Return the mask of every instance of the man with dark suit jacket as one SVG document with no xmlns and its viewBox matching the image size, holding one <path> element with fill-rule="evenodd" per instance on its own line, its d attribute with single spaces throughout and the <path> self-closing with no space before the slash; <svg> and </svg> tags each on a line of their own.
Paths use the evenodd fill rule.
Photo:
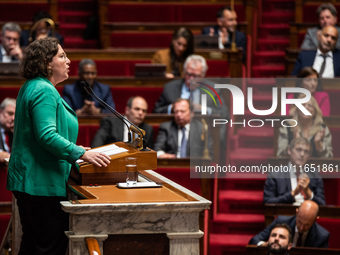
<svg viewBox="0 0 340 255">
<path fill-rule="evenodd" d="M 96 63 L 91 59 L 82 59 L 79 64 L 78 68 L 78 72 L 79 78 L 74 84 L 69 84 L 64 86 L 62 93 L 62 97 L 68 104 L 76 113 L 78 115 L 83 114 L 90 115 L 94 115 L 102 113 L 109 113 L 110 111 L 93 99 L 85 90 L 81 84 L 81 82 L 86 81 L 92 88 L 92 89 L 97 96 L 113 108 L 115 108 L 115 104 L 113 100 L 111 90 L 109 85 L 104 84 L 100 83 L 96 80 L 97 74 L 97 70 Z"/>
<path fill-rule="evenodd" d="M 92 147 L 96 147 L 116 142 L 128 140 L 128 131 L 126 125 L 119 119 L 115 117 L 108 117 L 101 120 L 100 128 L 96 134 L 92 142 Z M 147 113 L 148 105 L 144 98 L 139 96 L 135 96 L 128 99 L 125 111 L 126 118 L 134 124 L 145 131 L 145 138 L 147 147 L 153 148 L 153 128 L 144 122 L 145 117 Z"/>
<path fill-rule="evenodd" d="M 0 62 L 18 62 L 22 59 L 23 55 L 23 53 L 19 43 L 21 31 L 19 24 L 13 22 L 9 22 L 5 24 L 4 24 L 2 28 L 1 42 L 0 47 Z"/>
<path fill-rule="evenodd" d="M 184 78 L 180 80 L 174 80 L 167 83 L 164 86 L 162 94 L 156 102 L 153 111 L 155 113 L 165 113 L 172 114 L 172 106 L 175 101 L 179 98 L 190 99 L 194 107 L 194 112 L 201 112 L 201 108 L 200 99 L 202 91 L 197 87 L 201 86 L 199 82 L 206 84 L 211 83 L 210 81 L 201 79 L 205 77 L 206 72 L 208 68 L 206 61 L 202 56 L 193 54 L 189 56 L 186 60 L 184 64 Z M 229 111 L 228 107 L 224 101 L 222 96 L 221 100 L 222 102 L 222 107 L 218 106 L 217 108 L 212 102 L 206 107 L 208 108 L 207 113 L 210 114 L 221 114 L 221 117 L 228 119 L 229 117 Z M 214 94 L 215 101 L 218 100 Z"/>
<path fill-rule="evenodd" d="M 14 121 L 16 105 L 16 100 L 12 98 L 5 98 L 2 102 L 0 106 L 0 164 L 5 162 L 5 159 L 10 157 L 11 146 L 13 138 L 14 125 Z"/>
<path fill-rule="evenodd" d="M 309 141 L 303 137 L 299 137 L 292 140 L 287 150 L 289 157 L 290 157 L 288 165 L 286 168 L 290 171 L 283 171 L 272 173 L 268 173 L 264 188 L 264 203 L 286 203 L 299 205 L 306 200 L 312 200 L 321 205 L 326 205 L 325 201 L 323 181 L 317 172 L 313 173 L 312 171 L 304 172 L 303 170 L 305 165 L 309 158 L 311 149 Z"/>
<path fill-rule="evenodd" d="M 318 213 L 319 207 L 315 202 L 311 201 L 304 201 L 301 205 L 296 211 L 296 216 L 279 216 L 266 228 L 261 232 L 254 236 L 249 242 L 249 244 L 256 244 L 259 246 L 267 246 L 270 233 L 274 226 L 279 223 L 284 223 L 288 225 L 292 230 L 293 234 L 293 247 L 309 247 L 328 248 L 329 232 L 317 223 L 315 222 L 318 218 Z"/>
<path fill-rule="evenodd" d="M 219 36 L 218 44 L 220 49 L 231 48 L 231 44 L 233 41 L 233 35 L 235 35 L 235 41 L 236 47 L 241 47 L 243 50 L 243 59 L 246 58 L 247 38 L 243 32 L 236 30 L 237 22 L 237 15 L 235 11 L 230 9 L 230 7 L 222 7 L 217 13 L 217 25 L 211 27 L 207 27 L 203 28 L 202 33 L 204 35 L 215 36 Z"/>
<path fill-rule="evenodd" d="M 189 100 L 180 98 L 173 104 L 174 118 L 172 121 L 166 122 L 161 124 L 159 128 L 158 135 L 155 144 L 154 148 L 157 152 L 157 156 L 160 158 L 179 158 L 192 156 L 197 157 L 203 155 L 204 147 L 205 144 L 201 137 L 203 131 L 202 122 L 192 119 L 194 114 L 193 111 L 193 107 Z M 190 142 L 190 140 L 195 142 Z"/>
<path fill-rule="evenodd" d="M 338 33 L 337 29 L 333 26 L 326 26 L 317 33 L 319 44 L 317 50 L 301 51 L 299 54 L 292 72 L 292 75 L 298 75 L 301 70 L 305 67 L 312 66 L 319 74 L 320 78 L 332 78 L 340 76 L 340 50 L 335 49 L 336 43 L 338 39 Z"/>
<path fill-rule="evenodd" d="M 205 77 L 206 72 L 208 68 L 206 60 L 202 56 L 193 54 L 188 57 L 185 62 L 183 67 L 184 71 L 184 78 L 180 80 L 174 80 L 169 82 L 164 85 L 163 91 L 160 97 L 155 104 L 153 112 L 156 113 L 166 113 L 170 114 L 172 110 L 172 104 L 179 98 L 189 99 L 193 92 L 190 87 L 196 81 Z"/>
</svg>

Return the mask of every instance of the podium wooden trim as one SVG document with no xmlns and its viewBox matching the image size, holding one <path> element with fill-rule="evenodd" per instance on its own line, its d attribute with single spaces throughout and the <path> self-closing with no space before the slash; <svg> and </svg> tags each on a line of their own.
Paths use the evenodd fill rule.
<svg viewBox="0 0 340 255">
<path fill-rule="evenodd" d="M 144 179 L 162 183 L 163 187 L 168 191 L 174 192 L 179 199 L 172 201 L 167 201 L 166 197 L 163 201 L 137 201 L 119 201 L 115 203 L 106 202 L 92 203 L 78 203 L 74 200 L 61 202 L 62 208 L 65 212 L 69 213 L 70 221 L 70 230 L 66 233 L 69 238 L 69 254 L 87 255 L 88 253 L 84 240 L 88 237 L 99 239 L 99 244 L 100 250 L 103 250 L 103 254 L 112 254 L 112 251 L 108 250 L 109 244 L 116 238 L 126 237 L 127 242 L 131 236 L 157 235 L 166 236 L 166 245 L 169 250 L 169 254 L 174 255 L 181 251 L 181 254 L 199 254 L 199 241 L 203 234 L 199 227 L 199 221 L 200 213 L 210 208 L 211 202 L 164 177 L 151 170 L 141 171 L 141 175 Z M 125 190 L 126 194 L 130 192 L 135 194 L 136 190 Z M 148 243 L 144 241 L 144 246 Z M 123 250 L 121 254 L 126 254 Z M 155 187 L 150 189 L 154 191 Z M 114 191 L 111 195 L 114 197 Z M 143 188 L 138 191 L 142 192 Z"/>
</svg>

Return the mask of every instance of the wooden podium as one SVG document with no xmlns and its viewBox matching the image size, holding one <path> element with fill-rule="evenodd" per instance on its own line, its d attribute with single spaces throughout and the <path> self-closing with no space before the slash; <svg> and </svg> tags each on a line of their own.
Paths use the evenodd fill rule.
<svg viewBox="0 0 340 255">
<path fill-rule="evenodd" d="M 117 142 L 113 144 L 118 146 L 127 150 L 128 151 L 111 156 L 111 163 L 106 167 L 97 167 L 92 164 L 88 163 L 81 163 L 80 166 L 79 171 L 81 174 L 81 184 L 86 185 L 96 184 L 99 185 L 106 185 L 115 184 L 119 182 L 125 182 L 126 177 L 125 168 L 125 157 L 137 157 L 137 170 L 149 170 L 157 168 L 157 153 L 151 149 L 148 151 L 144 151 L 137 148 L 131 144 L 123 142 Z"/>
<path fill-rule="evenodd" d="M 121 146 L 126 146 L 128 151 L 111 157 L 111 164 L 106 168 L 97 168 L 90 164 L 84 164 L 80 167 L 83 183 L 82 185 L 74 185 L 70 188 L 78 195 L 70 201 L 61 202 L 62 209 L 70 215 L 70 227 L 67 233 L 69 240 L 69 254 L 88 255 L 85 239 L 94 237 L 98 242 L 102 254 L 118 254 L 122 255 L 129 254 L 169 254 L 173 255 L 182 254 L 200 254 L 200 239 L 204 234 L 199 227 L 199 218 L 202 211 L 209 209 L 211 202 L 164 177 L 151 170 L 145 170 L 144 168 L 157 169 L 157 159 L 155 151 L 142 151 L 124 143 L 115 143 Z M 125 182 L 125 164 L 124 157 L 133 156 L 138 158 L 139 181 L 145 182 L 152 181 L 163 185 L 159 188 L 149 188 L 121 189 L 117 187 L 116 182 Z"/>
</svg>

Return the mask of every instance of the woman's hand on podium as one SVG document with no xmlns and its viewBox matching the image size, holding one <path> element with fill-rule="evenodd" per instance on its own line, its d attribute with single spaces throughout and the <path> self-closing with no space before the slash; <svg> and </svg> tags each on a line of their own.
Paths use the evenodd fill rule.
<svg viewBox="0 0 340 255">
<path fill-rule="evenodd" d="M 87 150 L 88 149 L 90 148 L 88 147 L 83 147 L 86 149 L 87 151 L 79 158 L 87 162 L 91 163 L 99 167 L 107 167 L 108 164 L 110 164 L 110 160 L 111 160 L 110 156 L 107 155 L 99 152 L 91 151 Z"/>
</svg>

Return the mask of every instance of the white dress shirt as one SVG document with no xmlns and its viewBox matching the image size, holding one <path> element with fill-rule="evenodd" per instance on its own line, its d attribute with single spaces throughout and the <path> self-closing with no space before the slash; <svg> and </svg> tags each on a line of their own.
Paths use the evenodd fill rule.
<svg viewBox="0 0 340 255">
<path fill-rule="evenodd" d="M 333 57 L 333 53 L 334 52 L 330 51 L 327 53 L 328 55 L 326 59 L 326 65 L 324 71 L 322 75 L 322 78 L 334 78 L 334 70 Z M 314 60 L 313 67 L 319 74 L 321 67 L 321 66 L 324 60 L 324 59 L 322 56 L 323 53 L 318 49 Z"/>
</svg>

